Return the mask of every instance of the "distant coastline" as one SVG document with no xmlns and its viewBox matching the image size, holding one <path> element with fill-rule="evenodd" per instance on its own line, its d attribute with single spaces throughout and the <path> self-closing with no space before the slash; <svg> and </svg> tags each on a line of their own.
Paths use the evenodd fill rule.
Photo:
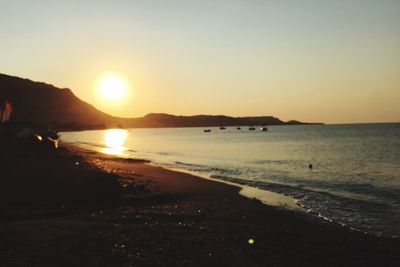
<svg viewBox="0 0 400 267">
<path fill-rule="evenodd" d="M 58 125 L 54 126 L 57 130 L 68 131 L 95 130 L 101 130 L 113 128 L 163 128 L 198 127 L 215 127 L 256 126 L 285 125 L 323 125 L 323 123 L 310 123 L 295 121 L 291 121 L 285 122 L 271 116 L 249 117 L 232 117 L 221 115 L 206 115 L 182 116 L 160 113 L 152 113 L 140 118 L 125 119 L 126 123 L 118 123 L 114 125 L 100 124 L 91 124 L 71 123 Z"/>
<path fill-rule="evenodd" d="M 23 124 L 44 125 L 60 131 L 73 131 L 118 128 L 152 128 L 187 127 L 252 126 L 285 125 L 314 124 L 323 124 L 321 123 L 309 123 L 292 120 L 285 122 L 273 116 L 233 117 L 222 115 L 208 115 L 180 116 L 162 113 L 151 113 L 139 118 L 124 118 L 112 116 L 99 110 L 75 96 L 71 90 L 66 88 L 62 89 L 42 82 L 35 82 L 30 80 L 3 74 L 0 74 L 0 100 L 5 99 L 9 99 L 13 106 L 14 111 L 10 119 L 11 123 Z"/>
</svg>

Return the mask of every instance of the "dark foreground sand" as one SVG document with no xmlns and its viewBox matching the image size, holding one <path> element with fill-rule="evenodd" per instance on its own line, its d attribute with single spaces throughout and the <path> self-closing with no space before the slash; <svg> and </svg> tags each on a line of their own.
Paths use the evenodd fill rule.
<svg viewBox="0 0 400 267">
<path fill-rule="evenodd" d="M 325 222 L 306 214 L 282 210 L 264 205 L 238 195 L 238 188 L 151 166 L 140 161 L 120 159 L 85 150 L 69 145 L 55 151 L 32 147 L 24 148 L 3 144 L 0 148 L 0 266 L 137 266 L 156 265 L 179 266 L 375 266 L 400 266 L 400 240 L 373 237 Z M 249 244 L 248 239 L 254 239 L 254 244 Z"/>
</svg>

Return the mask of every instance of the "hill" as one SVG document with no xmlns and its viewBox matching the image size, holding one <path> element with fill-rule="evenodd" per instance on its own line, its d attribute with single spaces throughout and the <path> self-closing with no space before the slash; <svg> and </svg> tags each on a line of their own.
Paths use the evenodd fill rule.
<svg viewBox="0 0 400 267">
<path fill-rule="evenodd" d="M 225 126 L 232 126 L 265 125 L 282 125 L 286 123 L 276 118 L 271 116 L 249 117 L 232 117 L 221 115 L 207 115 L 185 116 L 178 116 L 160 113 L 151 113 L 135 121 L 136 126 L 155 127 L 202 127 Z"/>
<path fill-rule="evenodd" d="M 91 105 L 81 100 L 74 95 L 71 90 L 66 88 L 61 89 L 49 84 L 29 80 L 2 74 L 0 74 L 0 103 L 4 103 L 5 97 L 12 103 L 13 111 L 10 122 L 17 123 L 23 123 L 47 125 L 58 130 L 75 130 L 98 129 L 121 127 L 131 128 L 136 127 L 189 127 L 236 126 L 259 125 L 284 125 L 286 123 L 272 116 L 248 117 L 232 117 L 220 115 L 216 116 L 208 115 L 184 116 L 178 116 L 160 113 L 152 113 L 140 118 L 121 118 L 109 115 L 97 109 Z M 290 121 L 286 124 L 299 124 L 303 123 L 296 121 Z"/>
<path fill-rule="evenodd" d="M 41 124 L 48 125 L 55 128 L 72 128 L 76 127 L 91 128 L 104 128 L 110 126 L 118 119 L 98 110 L 89 104 L 82 101 L 74 95 L 70 89 L 61 89 L 49 84 L 40 82 L 36 82 L 26 79 L 0 74 L 0 104 L 7 97 L 12 104 L 13 112 L 10 121 L 20 123 Z"/>
</svg>

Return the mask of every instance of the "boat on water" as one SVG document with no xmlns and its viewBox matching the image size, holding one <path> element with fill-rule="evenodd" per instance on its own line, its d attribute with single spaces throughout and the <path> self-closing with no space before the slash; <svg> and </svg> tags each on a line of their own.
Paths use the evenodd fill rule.
<svg viewBox="0 0 400 267">
<path fill-rule="evenodd" d="M 223 127 L 220 127 L 220 130 L 225 130 L 227 128 Z"/>
<path fill-rule="evenodd" d="M 253 127 L 249 127 L 250 132 L 251 131 L 253 131 L 257 128 Z"/>
<path fill-rule="evenodd" d="M 211 132 L 211 129 L 206 129 L 204 130 L 202 131 L 204 132 Z"/>
<path fill-rule="evenodd" d="M 241 130 L 241 127 L 238 127 L 235 129 L 240 130 Z"/>
<path fill-rule="evenodd" d="M 261 131 L 268 131 L 268 128 L 266 127 L 261 127 L 261 129 L 260 127 Z"/>
</svg>

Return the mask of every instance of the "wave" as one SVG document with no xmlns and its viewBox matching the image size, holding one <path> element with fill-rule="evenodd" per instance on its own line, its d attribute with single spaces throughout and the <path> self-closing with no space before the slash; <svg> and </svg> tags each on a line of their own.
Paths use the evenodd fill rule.
<svg viewBox="0 0 400 267">
<path fill-rule="evenodd" d="M 175 161 L 175 163 L 182 166 L 197 167 L 201 168 L 205 168 L 208 166 L 203 165 L 188 163 L 177 161 Z"/>
<path fill-rule="evenodd" d="M 378 236 L 384 236 L 398 238 L 400 233 L 400 216 L 394 207 L 386 203 L 352 198 L 353 197 L 339 196 L 331 192 L 315 190 L 308 188 L 303 188 L 296 186 L 287 185 L 262 181 L 255 181 L 232 177 L 225 175 L 211 174 L 210 177 L 216 179 L 248 186 L 274 192 L 294 199 L 297 205 L 305 209 L 310 214 L 318 217 L 324 220 L 345 226 L 351 229 Z M 382 211 L 387 209 L 386 216 L 382 219 Z M 392 221 L 389 228 L 385 222 Z"/>
<path fill-rule="evenodd" d="M 345 197 L 347 195 L 351 195 L 352 198 L 356 198 L 360 200 L 367 200 L 370 202 L 375 202 L 382 203 L 380 202 L 390 203 L 393 205 L 400 205 L 400 189 L 387 186 L 379 186 L 369 183 L 365 183 L 348 181 L 344 182 L 340 181 L 318 180 L 291 179 L 289 180 L 298 187 L 304 188 L 308 188 L 313 191 L 327 192 L 332 195 Z"/>
</svg>

